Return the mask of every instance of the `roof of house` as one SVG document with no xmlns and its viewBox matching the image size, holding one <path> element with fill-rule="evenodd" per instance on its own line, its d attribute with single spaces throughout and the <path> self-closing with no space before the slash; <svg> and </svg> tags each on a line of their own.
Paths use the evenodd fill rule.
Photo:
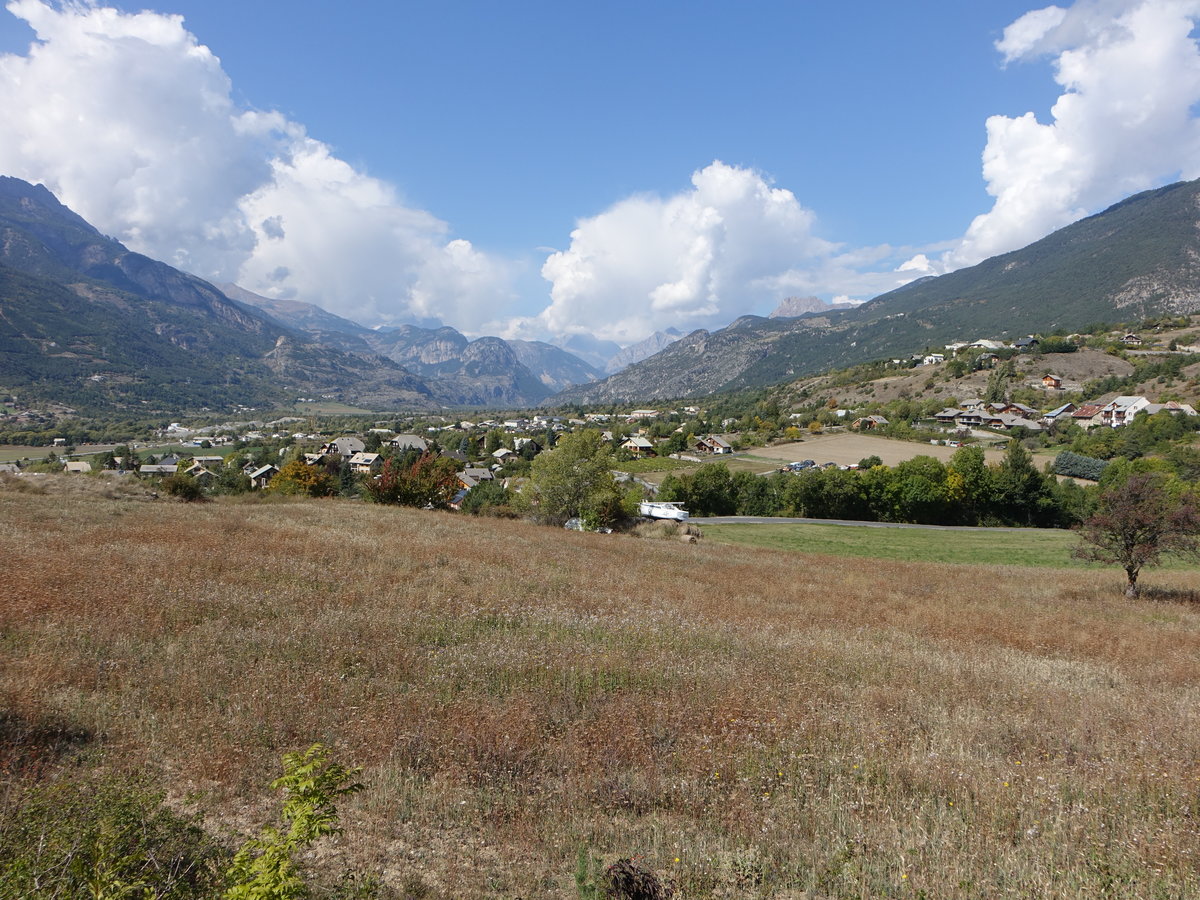
<svg viewBox="0 0 1200 900">
<path fill-rule="evenodd" d="M 423 451 L 427 449 L 427 442 L 419 436 L 414 434 L 398 434 L 389 441 L 390 445 L 397 448 L 411 448 Z"/>
</svg>

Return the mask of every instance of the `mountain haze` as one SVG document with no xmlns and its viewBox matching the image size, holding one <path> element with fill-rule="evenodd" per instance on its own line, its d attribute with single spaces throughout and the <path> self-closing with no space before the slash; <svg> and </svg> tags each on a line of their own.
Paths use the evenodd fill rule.
<svg viewBox="0 0 1200 900">
<path fill-rule="evenodd" d="M 572 353 L 542 342 L 518 341 L 489 337 L 472 340 L 449 326 L 430 328 L 408 325 L 371 329 L 333 314 L 315 305 L 298 301 L 267 298 L 232 284 L 221 285 L 227 296 L 260 309 L 285 326 L 305 331 L 321 344 L 353 353 L 385 356 L 415 373 L 435 380 L 433 390 L 449 404 L 471 406 L 530 406 L 567 387 L 596 380 L 601 373 Z"/>
</svg>

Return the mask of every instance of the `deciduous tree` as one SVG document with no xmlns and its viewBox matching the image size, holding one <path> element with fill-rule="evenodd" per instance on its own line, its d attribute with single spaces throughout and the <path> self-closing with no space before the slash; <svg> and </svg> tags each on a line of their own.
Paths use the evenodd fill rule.
<svg viewBox="0 0 1200 900">
<path fill-rule="evenodd" d="M 1123 483 L 1105 488 L 1099 498 L 1096 512 L 1086 521 L 1079 531 L 1082 542 L 1073 552 L 1077 558 L 1122 566 L 1127 576 L 1126 597 L 1135 597 L 1139 594 L 1138 578 L 1142 567 L 1156 565 L 1164 552 L 1196 554 L 1198 547 L 1197 538 L 1200 534 L 1200 515 L 1193 495 L 1173 487 L 1165 476 L 1155 473 L 1134 473 Z"/>
<path fill-rule="evenodd" d="M 613 459 L 611 450 L 602 440 L 599 432 L 592 428 L 561 437 L 553 450 L 541 453 L 531 462 L 531 478 L 541 511 L 549 517 L 563 520 L 577 516 L 589 516 L 600 524 L 609 524 L 605 520 L 620 513 L 620 494 L 612 471 Z"/>
<path fill-rule="evenodd" d="M 375 502 L 441 509 L 446 509 L 459 488 L 456 465 L 453 459 L 444 458 L 432 453 L 424 453 L 406 465 L 398 459 L 389 459 L 385 461 L 379 477 L 365 482 L 363 488 L 367 496 Z"/>
</svg>

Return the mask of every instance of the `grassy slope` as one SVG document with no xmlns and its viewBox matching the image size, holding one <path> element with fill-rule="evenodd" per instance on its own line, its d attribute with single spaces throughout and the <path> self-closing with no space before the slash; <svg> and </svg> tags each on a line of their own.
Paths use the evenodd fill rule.
<svg viewBox="0 0 1200 900">
<path fill-rule="evenodd" d="M 1200 778 L 1200 609 L 1180 603 L 1126 603 L 1116 573 L 860 560 L 722 545 L 644 541 L 338 502 L 179 504 L 18 493 L 0 486 L 0 531 L 6 538 L 5 602 L 0 605 L 0 708 L 30 728 L 59 718 L 101 736 L 111 765 L 156 770 L 222 824 L 242 832 L 271 814 L 266 788 L 281 753 L 321 739 L 364 768 L 369 790 L 345 806 L 346 834 L 323 851 L 320 865 L 374 868 L 395 885 L 415 875 L 442 897 L 575 896 L 570 876 L 581 846 L 608 860 L 636 852 L 694 896 L 834 897 L 1185 896 L 1200 892 L 1197 782 Z M 1181 589 L 1194 584 L 1194 572 L 1165 572 L 1152 581 Z"/>
</svg>

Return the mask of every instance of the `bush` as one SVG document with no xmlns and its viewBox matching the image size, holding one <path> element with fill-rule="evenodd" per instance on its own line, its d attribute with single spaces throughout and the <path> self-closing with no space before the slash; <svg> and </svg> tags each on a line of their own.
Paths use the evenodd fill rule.
<svg viewBox="0 0 1200 900">
<path fill-rule="evenodd" d="M 204 500 L 203 490 L 199 482 L 193 477 L 186 474 L 180 473 L 165 477 L 161 483 L 161 487 L 168 495 L 186 502 L 195 502 Z"/>
<path fill-rule="evenodd" d="M 163 804 L 163 795 L 143 777 L 83 774 L 35 785 L 16 797 L 0 817 L 0 897 L 132 897 L 151 896 L 165 900 L 217 897 L 229 854 L 192 819 L 174 813 Z"/>
<path fill-rule="evenodd" d="M 1107 461 L 1067 451 L 1062 451 L 1056 456 L 1054 464 L 1054 472 L 1059 475 L 1098 481 L 1108 465 Z"/>
</svg>

